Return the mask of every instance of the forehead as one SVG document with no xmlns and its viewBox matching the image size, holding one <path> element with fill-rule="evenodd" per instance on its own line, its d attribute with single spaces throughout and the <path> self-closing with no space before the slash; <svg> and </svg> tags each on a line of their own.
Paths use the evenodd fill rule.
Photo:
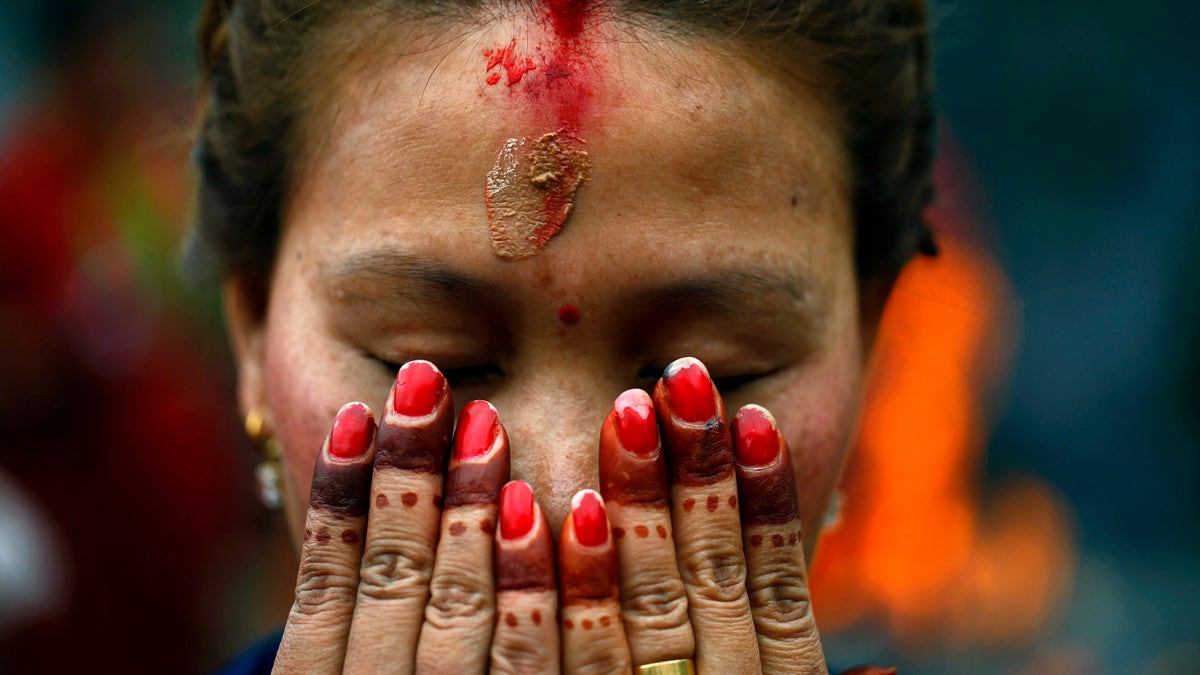
<svg viewBox="0 0 1200 675">
<path fill-rule="evenodd" d="M 483 190 L 498 153 L 509 139 L 533 137 L 558 130 L 552 97 L 538 96 L 536 68 L 513 86 L 493 76 L 496 50 L 513 46 L 535 54 L 554 38 L 534 22 L 510 21 L 443 35 L 437 43 L 414 45 L 412 36 L 400 33 L 334 73 L 304 134 L 305 160 L 295 180 L 285 216 L 286 236 L 331 263 L 383 247 L 489 270 L 499 278 L 556 262 L 577 276 L 595 262 L 608 271 L 661 260 L 665 251 L 681 265 L 734 264 L 748 260 L 785 267 L 811 266 L 814 253 L 849 251 L 848 190 L 842 150 L 826 107 L 806 87 L 704 42 L 683 41 L 601 24 L 589 44 L 584 111 L 576 132 L 592 166 L 568 221 L 538 259 L 528 263 L 499 261 L 491 252 Z"/>
</svg>

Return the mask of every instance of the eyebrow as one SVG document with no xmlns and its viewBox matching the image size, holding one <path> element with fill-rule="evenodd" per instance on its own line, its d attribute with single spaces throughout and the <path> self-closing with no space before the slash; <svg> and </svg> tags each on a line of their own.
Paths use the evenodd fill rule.
<svg viewBox="0 0 1200 675">
<path fill-rule="evenodd" d="M 386 250 L 355 254 L 340 261 L 322 275 L 327 279 L 328 293 L 340 301 L 377 302 L 388 296 L 428 303 L 451 301 L 476 301 L 500 296 L 500 290 L 495 284 L 469 274 L 457 268 L 432 260 L 393 250 Z"/>
<path fill-rule="evenodd" d="M 450 302 L 486 303 L 499 301 L 505 294 L 498 285 L 441 262 L 395 250 L 384 250 L 355 254 L 338 262 L 321 276 L 328 278 L 327 293 L 338 301 L 375 304 L 392 298 L 431 304 Z M 778 270 L 721 269 L 717 268 L 663 285 L 634 292 L 634 302 L 646 307 L 729 316 L 738 316 L 759 311 L 765 304 L 782 300 L 790 302 L 808 319 L 815 319 L 824 303 L 822 294 L 816 292 L 810 279 L 802 275 Z"/>
<path fill-rule="evenodd" d="M 752 271 L 741 269 L 719 269 L 642 293 L 639 299 L 652 307 L 685 306 L 691 311 L 735 315 L 757 310 L 766 299 L 782 299 L 790 301 L 809 314 L 816 314 L 820 294 L 816 293 L 810 280 L 800 275 L 770 270 Z"/>
</svg>

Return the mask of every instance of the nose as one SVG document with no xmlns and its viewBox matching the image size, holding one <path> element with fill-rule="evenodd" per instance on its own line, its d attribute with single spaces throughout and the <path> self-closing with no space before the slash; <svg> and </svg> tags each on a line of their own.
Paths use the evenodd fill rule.
<svg viewBox="0 0 1200 675">
<path fill-rule="evenodd" d="M 513 373 L 506 384 L 492 399 L 509 436 L 512 462 L 511 478 L 528 482 L 556 535 L 570 509 L 571 498 L 578 490 L 586 488 L 598 489 L 598 445 L 601 426 L 615 398 L 630 385 L 625 378 L 612 376 L 613 369 L 583 367 L 576 361 L 572 363 L 548 362 Z"/>
</svg>

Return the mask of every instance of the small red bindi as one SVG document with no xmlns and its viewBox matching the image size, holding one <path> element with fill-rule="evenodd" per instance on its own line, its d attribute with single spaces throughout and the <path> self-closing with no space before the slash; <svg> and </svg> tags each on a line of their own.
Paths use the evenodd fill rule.
<svg viewBox="0 0 1200 675">
<path fill-rule="evenodd" d="M 576 306 L 568 304 L 560 307 L 558 314 L 559 320 L 564 324 L 569 325 L 573 325 L 579 322 L 581 315 L 579 310 Z"/>
</svg>

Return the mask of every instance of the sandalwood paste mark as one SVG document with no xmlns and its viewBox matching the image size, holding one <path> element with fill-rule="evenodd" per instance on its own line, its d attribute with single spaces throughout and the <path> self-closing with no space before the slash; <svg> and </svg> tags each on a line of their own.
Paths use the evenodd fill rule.
<svg viewBox="0 0 1200 675">
<path fill-rule="evenodd" d="M 590 169 L 588 153 L 579 148 L 583 142 L 563 131 L 543 134 L 540 138 L 507 139 L 498 155 L 494 167 L 488 174 L 485 190 L 485 199 L 493 252 L 502 259 L 517 260 L 531 257 L 540 252 L 549 239 L 559 232 L 572 211 L 577 190 L 587 179 Z"/>
<path fill-rule="evenodd" d="M 595 94 L 599 64 L 582 32 L 595 8 L 594 0 L 545 0 L 542 17 L 553 36 L 552 43 L 520 51 L 516 40 L 484 50 L 486 83 L 491 87 L 505 80 L 514 94 L 519 91 L 536 108 L 553 113 L 560 131 L 534 138 L 508 139 L 501 149 L 485 185 L 485 201 L 494 254 L 505 260 L 518 260 L 534 256 L 558 233 L 574 208 L 576 190 L 587 178 L 590 163 L 577 135 Z"/>
</svg>

